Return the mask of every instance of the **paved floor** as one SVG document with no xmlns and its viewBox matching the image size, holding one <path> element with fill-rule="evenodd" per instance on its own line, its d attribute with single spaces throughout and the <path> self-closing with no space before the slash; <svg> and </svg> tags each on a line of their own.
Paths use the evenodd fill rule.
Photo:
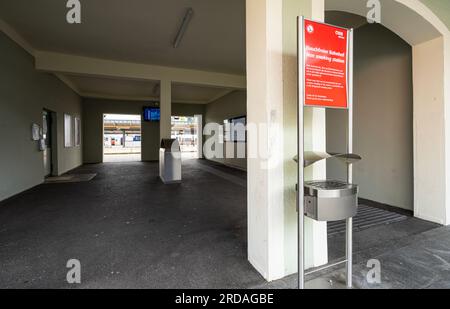
<svg viewBox="0 0 450 309">
<path fill-rule="evenodd" d="M 409 288 L 425 288 L 429 287 L 444 288 L 450 288 L 450 228 L 441 226 L 413 218 L 383 226 L 378 226 L 360 231 L 354 233 L 354 254 L 353 279 L 355 288 L 381 289 L 398 288 L 402 289 Z M 340 287 L 345 286 L 345 266 L 340 266 L 305 277 L 309 282 L 306 286 L 325 288 L 331 280 L 334 286 Z M 329 236 L 329 262 L 335 262 L 341 260 L 345 257 L 345 234 Z M 293 275 L 281 280 L 262 284 L 257 288 L 297 288 L 297 276 Z M 369 284 L 367 280 L 368 271 L 372 268 L 367 267 L 368 262 L 374 259 L 379 260 L 381 268 L 381 283 Z"/>
<path fill-rule="evenodd" d="M 183 184 L 165 186 L 157 179 L 158 163 L 116 163 L 85 166 L 73 172 L 80 173 L 98 173 L 97 177 L 87 183 L 42 185 L 0 205 L 0 288 L 12 287 L 55 288 L 70 287 L 66 282 L 66 264 L 69 259 L 79 259 L 82 266 L 82 288 L 243 288 L 263 282 L 262 277 L 246 262 L 246 188 L 196 167 L 195 160 L 184 162 Z M 246 178 L 243 172 L 228 170 L 227 174 L 241 178 Z"/>
<path fill-rule="evenodd" d="M 0 288 L 62 288 L 73 287 L 66 283 L 66 264 L 69 259 L 77 259 L 81 262 L 82 284 L 76 287 L 89 288 L 295 288 L 295 276 L 267 284 L 246 260 L 246 173 L 201 160 L 185 160 L 183 164 L 183 184 L 164 186 L 157 178 L 158 164 L 137 162 L 89 165 L 76 169 L 73 173 L 98 173 L 91 182 L 41 185 L 14 198 L 0 203 Z M 450 230 L 415 219 L 410 218 L 404 221 L 361 231 L 355 233 L 355 287 L 448 287 L 450 272 Z M 369 258 L 379 258 L 382 263 L 383 285 L 367 286 L 364 281 L 366 271 L 365 264 Z M 330 239 L 330 261 L 343 255 L 343 235 L 339 234 Z M 340 273 L 323 273 L 338 282 Z M 312 283 L 316 277 L 310 277 Z"/>
</svg>

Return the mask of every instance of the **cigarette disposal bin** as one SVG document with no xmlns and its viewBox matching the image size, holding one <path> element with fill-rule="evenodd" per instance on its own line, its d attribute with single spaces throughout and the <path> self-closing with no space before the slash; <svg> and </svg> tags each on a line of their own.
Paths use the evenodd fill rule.
<svg viewBox="0 0 450 309">
<path fill-rule="evenodd" d="M 317 221 L 336 221 L 343 220 L 354 217 L 357 213 L 358 201 L 358 194 L 359 190 L 357 185 L 341 181 L 331 180 L 325 180 L 321 181 L 304 181 L 304 214 L 308 217 Z M 335 154 L 312 152 L 305 152 L 304 159 L 304 166 L 307 167 L 319 161 L 334 158 L 349 164 L 359 161 L 361 157 L 355 154 Z M 293 159 L 298 163 L 298 158 L 296 157 Z"/>
<path fill-rule="evenodd" d="M 315 181 L 305 182 L 304 189 L 305 187 L 305 215 L 317 221 L 335 221 L 347 219 L 355 216 L 357 212 L 357 202 L 358 186 L 338 181 L 325 180 L 327 181 Z"/>
<path fill-rule="evenodd" d="M 164 184 L 177 183 L 181 182 L 181 153 L 179 144 L 176 139 L 162 139 L 161 144 L 159 160 L 160 177 Z"/>
<path fill-rule="evenodd" d="M 359 186 L 348 182 L 333 180 L 316 180 L 314 181 L 303 181 L 303 215 L 314 220 L 325 222 L 331 221 L 350 220 L 357 214 L 358 202 L 358 198 Z M 304 153 L 304 168 L 322 160 L 326 160 L 335 158 L 350 165 L 362 159 L 360 156 L 355 154 L 333 154 L 325 152 L 316 152 L 310 151 Z M 309 274 L 338 265 L 342 263 L 347 263 L 350 270 L 351 268 L 351 254 L 344 261 L 323 267 L 318 270 L 309 272 Z M 352 238 L 346 240 L 347 248 L 351 247 Z M 351 235 L 351 227 L 347 225 L 347 235 Z M 298 164 L 298 155 L 294 159 Z M 300 205 L 299 200 L 297 200 L 297 205 Z"/>
</svg>

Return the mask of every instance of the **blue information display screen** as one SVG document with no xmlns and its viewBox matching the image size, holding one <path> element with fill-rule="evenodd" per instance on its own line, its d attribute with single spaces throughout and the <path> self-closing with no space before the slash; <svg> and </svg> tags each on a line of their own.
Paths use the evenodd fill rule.
<svg viewBox="0 0 450 309">
<path fill-rule="evenodd" d="M 144 121 L 160 121 L 160 109 L 158 108 L 151 107 L 147 107 L 145 108 L 144 109 Z"/>
</svg>

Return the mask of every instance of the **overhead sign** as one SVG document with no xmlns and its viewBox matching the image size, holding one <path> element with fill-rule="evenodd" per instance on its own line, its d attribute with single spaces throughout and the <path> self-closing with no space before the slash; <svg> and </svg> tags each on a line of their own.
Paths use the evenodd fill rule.
<svg viewBox="0 0 450 309">
<path fill-rule="evenodd" d="M 349 53 L 349 30 L 321 23 L 305 20 L 304 23 L 304 38 L 303 42 L 304 64 L 304 92 L 305 90 L 304 105 L 307 106 L 338 108 L 348 108 L 348 93 Z"/>
</svg>

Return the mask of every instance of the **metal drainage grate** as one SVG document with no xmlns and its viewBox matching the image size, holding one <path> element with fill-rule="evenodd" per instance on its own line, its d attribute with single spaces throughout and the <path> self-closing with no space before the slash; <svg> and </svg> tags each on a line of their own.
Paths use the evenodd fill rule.
<svg viewBox="0 0 450 309">
<path fill-rule="evenodd" d="M 409 217 L 397 213 L 365 205 L 359 205 L 357 214 L 353 220 L 353 230 L 358 231 L 372 227 L 380 225 L 390 224 L 402 221 L 407 219 Z M 337 235 L 335 234 L 345 233 L 345 220 L 343 221 L 328 222 L 328 236 Z"/>
</svg>

